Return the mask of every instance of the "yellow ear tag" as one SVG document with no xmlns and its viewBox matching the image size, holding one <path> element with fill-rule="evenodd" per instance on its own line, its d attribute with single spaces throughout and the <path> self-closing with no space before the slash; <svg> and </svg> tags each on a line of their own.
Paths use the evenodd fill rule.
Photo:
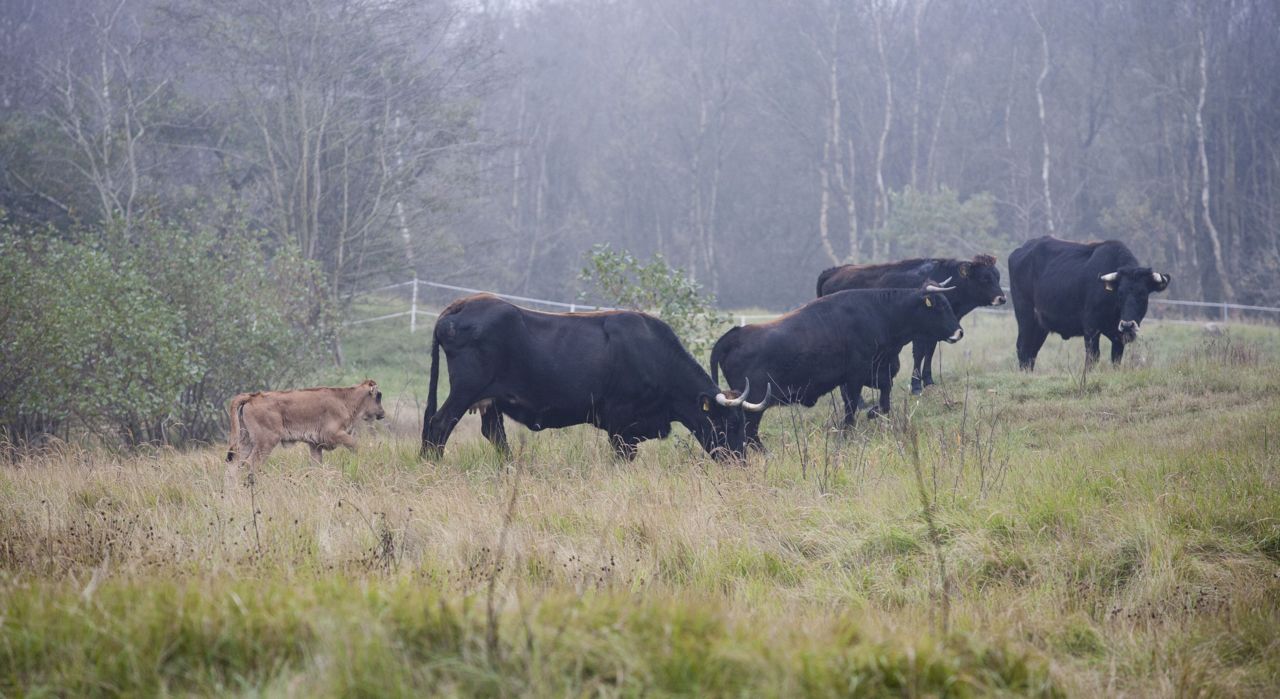
<svg viewBox="0 0 1280 699">
<path fill-rule="evenodd" d="M 931 298 L 932 297 L 926 296 L 924 300 L 926 307 L 932 308 L 933 306 L 933 302 Z"/>
<path fill-rule="evenodd" d="M 1105 290 L 1109 292 L 1113 292 L 1115 289 L 1115 285 L 1111 282 L 1105 282 Z"/>
<path fill-rule="evenodd" d="M 969 273 L 969 267 L 966 265 L 959 268 L 960 276 L 967 277 Z"/>
<path fill-rule="evenodd" d="M 702 408 L 704 412 L 710 412 L 710 402 L 705 399 L 702 402 Z"/>
</svg>

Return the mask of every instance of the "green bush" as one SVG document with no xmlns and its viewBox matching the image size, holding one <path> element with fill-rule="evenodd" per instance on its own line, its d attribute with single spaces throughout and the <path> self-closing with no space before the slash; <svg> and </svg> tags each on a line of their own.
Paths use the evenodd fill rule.
<svg viewBox="0 0 1280 699">
<path fill-rule="evenodd" d="M 921 192 L 908 187 L 901 192 L 890 192 L 890 213 L 884 225 L 877 233 L 888 244 L 889 258 L 908 257 L 966 257 L 1011 249 L 1011 243 L 996 233 L 997 222 L 994 211 L 994 198 L 988 193 L 977 194 L 962 202 L 955 191 L 945 187 L 934 193 Z"/>
<path fill-rule="evenodd" d="M 668 323 L 689 349 L 696 354 L 707 353 L 730 318 L 715 308 L 713 296 L 703 294 L 701 286 L 682 271 L 667 264 L 660 254 L 645 264 L 627 251 L 614 251 L 605 243 L 593 247 L 586 255 L 586 263 L 578 278 L 587 288 L 579 299 L 602 298 L 607 305 L 650 313 Z"/>
<path fill-rule="evenodd" d="M 117 228 L 86 230 L 70 236 L 0 224 L 0 436 L 12 442 L 38 441 L 51 435 L 65 439 L 84 431 L 127 444 L 206 441 L 220 436 L 224 404 L 237 391 L 275 386 L 310 372 L 331 320 L 316 291 L 318 276 L 296 256 L 285 250 L 267 261 L 264 245 L 241 229 L 223 235 L 149 222 L 127 235 Z"/>
</svg>

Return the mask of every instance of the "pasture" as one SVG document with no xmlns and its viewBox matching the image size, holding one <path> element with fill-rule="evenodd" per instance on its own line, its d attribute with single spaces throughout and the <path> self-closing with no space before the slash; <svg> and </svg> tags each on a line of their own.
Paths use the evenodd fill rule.
<svg viewBox="0 0 1280 699">
<path fill-rule="evenodd" d="M 302 447 L 276 451 L 252 489 L 222 492 L 223 444 L 189 452 L 118 453 L 90 446 L 58 445 L 0 468 L 0 695 L 234 694 L 284 696 L 508 695 L 1035 696 L 1269 696 L 1280 681 L 1280 331 L 1236 325 L 1220 336 L 1198 327 L 1150 322 L 1118 370 L 1104 363 L 1084 372 L 1081 342 L 1049 339 L 1034 375 L 1015 371 L 1012 317 L 977 313 L 965 319 L 966 340 L 942 349 L 941 384 L 915 399 L 897 377 L 892 420 L 864 421 L 847 436 L 832 430 L 835 406 L 770 409 L 762 427 L 768 454 L 752 456 L 745 468 L 712 462 L 679 426 L 670 440 L 644 443 L 634 464 L 613 461 L 603 433 L 586 427 L 537 434 L 509 425 L 514 455 L 502 462 L 467 417 L 439 463 L 419 462 L 417 437 L 427 384 L 429 325 L 413 336 L 394 322 L 366 325 L 348 335 L 347 368 L 325 380 L 334 384 L 375 377 L 386 394 L 387 424 L 361 430 L 359 453 L 335 452 L 313 467 Z"/>
</svg>

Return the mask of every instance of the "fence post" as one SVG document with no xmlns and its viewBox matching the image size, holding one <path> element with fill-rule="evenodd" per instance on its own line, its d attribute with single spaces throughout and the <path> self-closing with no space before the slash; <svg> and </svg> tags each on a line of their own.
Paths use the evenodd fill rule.
<svg viewBox="0 0 1280 699">
<path fill-rule="evenodd" d="M 418 278 L 415 270 L 412 282 L 410 321 L 410 330 L 411 334 L 416 333 L 416 319 L 417 309 L 418 287 Z"/>
<path fill-rule="evenodd" d="M 1228 322 L 1228 307 L 1226 302 L 1224 301 L 1221 307 L 1221 319 L 1224 324 Z"/>
<path fill-rule="evenodd" d="M 739 321 L 739 325 L 740 327 L 744 327 L 747 323 L 746 317 L 744 316 L 740 316 Z"/>
<path fill-rule="evenodd" d="M 576 304 L 572 303 L 570 303 L 569 308 L 569 313 L 576 313 Z"/>
</svg>

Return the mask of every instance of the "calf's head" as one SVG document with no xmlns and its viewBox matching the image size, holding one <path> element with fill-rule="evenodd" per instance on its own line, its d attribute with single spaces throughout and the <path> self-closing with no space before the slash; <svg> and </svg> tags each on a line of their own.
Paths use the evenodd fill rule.
<svg viewBox="0 0 1280 699">
<path fill-rule="evenodd" d="M 746 401 L 750 388 L 749 378 L 742 391 L 726 390 L 712 394 L 703 392 L 697 397 L 703 418 L 694 434 L 705 450 L 715 458 L 741 458 L 744 452 L 745 436 L 745 412 L 759 412 L 764 410 L 770 398 L 770 390 L 767 386 L 764 399 L 756 404 Z"/>
<path fill-rule="evenodd" d="M 975 256 L 972 261 L 961 262 L 957 267 L 956 273 L 952 278 L 958 292 L 978 306 L 999 306 L 1007 303 L 1001 285 L 1001 276 L 993 256 L 984 254 Z"/>
<path fill-rule="evenodd" d="M 1153 271 L 1146 267 L 1123 267 L 1118 270 L 1100 275 L 1099 280 L 1107 294 L 1114 297 L 1115 305 L 1119 307 L 1119 320 L 1117 330 L 1123 343 L 1131 342 L 1136 338 L 1148 307 L 1149 293 L 1165 291 L 1171 279 L 1169 275 Z"/>
<path fill-rule="evenodd" d="M 382 395 L 375 381 L 369 379 L 358 385 L 360 390 L 356 413 L 359 418 L 366 421 L 381 420 L 385 418 L 385 412 L 382 405 Z"/>
</svg>

